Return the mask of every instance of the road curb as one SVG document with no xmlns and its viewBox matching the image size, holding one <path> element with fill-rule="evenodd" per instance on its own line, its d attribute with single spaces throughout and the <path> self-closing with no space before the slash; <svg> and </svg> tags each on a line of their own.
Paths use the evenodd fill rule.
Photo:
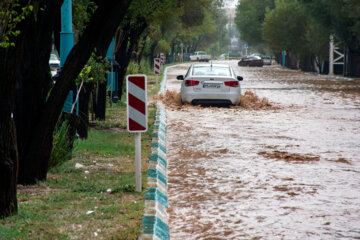
<svg viewBox="0 0 360 240">
<path fill-rule="evenodd" d="M 157 240 L 165 240 L 170 239 L 167 210 L 168 206 L 167 185 L 167 169 L 166 146 L 166 115 L 164 106 L 158 104 L 153 129 L 152 138 L 151 155 L 149 159 L 148 180 L 148 187 L 145 194 L 145 213 L 142 221 L 143 227 L 141 239 L 146 240 L 150 239 Z"/>
<path fill-rule="evenodd" d="M 168 206 L 167 183 L 167 168 L 166 145 L 166 133 L 167 129 L 166 120 L 166 114 L 164 106 L 161 104 L 157 104 L 157 110 L 155 118 L 152 136 L 152 153 L 149 159 L 148 180 L 148 187 L 145 194 L 145 213 L 142 222 L 143 226 L 142 235 L 139 239 L 146 240 L 169 240 L 170 236 L 167 211 Z M 166 89 L 167 77 L 167 73 L 168 69 L 184 64 L 170 66 L 165 68 L 159 94 L 164 93 Z"/>
<path fill-rule="evenodd" d="M 332 78 L 345 80 L 352 81 L 356 80 L 356 78 L 352 78 L 341 76 L 331 75 L 327 75 L 315 73 L 305 73 L 306 75 L 317 76 L 323 76 L 327 78 Z"/>
<path fill-rule="evenodd" d="M 159 93 L 160 94 L 164 93 L 166 89 L 167 77 L 167 72 L 169 68 L 171 68 L 180 66 L 189 65 L 186 63 L 181 63 L 183 64 L 178 64 L 171 66 L 166 67 L 163 74 L 163 78 L 161 83 L 161 87 Z"/>
</svg>

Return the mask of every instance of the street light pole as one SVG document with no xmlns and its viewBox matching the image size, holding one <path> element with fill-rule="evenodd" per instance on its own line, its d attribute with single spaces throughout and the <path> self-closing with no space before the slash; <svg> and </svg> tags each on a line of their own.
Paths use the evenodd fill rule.
<svg viewBox="0 0 360 240">
<path fill-rule="evenodd" d="M 64 1 L 61 7 L 61 21 L 60 44 L 60 65 L 61 69 L 64 66 L 66 59 L 72 48 L 74 44 L 74 39 L 72 29 L 72 1 L 70 0 L 64 0 Z M 71 110 L 73 103 L 73 92 L 71 89 L 64 104 L 63 110 L 67 112 L 71 112 Z"/>
<path fill-rule="evenodd" d="M 286 52 L 284 49 L 282 52 L 282 67 L 285 68 L 285 60 Z"/>
<path fill-rule="evenodd" d="M 72 1 L 70 0 L 64 0 L 64 1 L 61 8 L 61 22 L 60 43 L 60 66 L 63 67 L 67 57 L 71 50 L 74 44 L 74 39 L 72 29 Z"/>
<path fill-rule="evenodd" d="M 112 107 L 112 103 L 114 87 L 114 68 L 113 70 L 114 62 L 114 55 L 115 43 L 115 39 L 113 38 L 108 49 L 107 53 L 107 57 L 110 62 L 111 66 L 111 70 L 108 74 L 108 80 L 109 78 L 109 74 L 110 74 L 110 84 L 108 84 L 109 90 L 110 91 L 109 102 L 110 107 Z"/>
</svg>

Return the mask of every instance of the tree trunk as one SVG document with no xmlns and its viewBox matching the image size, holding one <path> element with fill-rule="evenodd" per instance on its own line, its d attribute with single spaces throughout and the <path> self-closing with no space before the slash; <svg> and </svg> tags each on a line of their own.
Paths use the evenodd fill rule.
<svg viewBox="0 0 360 240">
<path fill-rule="evenodd" d="M 344 69 L 345 69 L 344 74 L 346 76 L 360 77 L 360 49 L 353 49 L 349 48 L 347 51 L 345 64 Z"/>
<path fill-rule="evenodd" d="M 99 83 L 97 87 L 97 96 L 95 106 L 95 119 L 103 121 L 105 120 L 106 106 L 106 93 L 107 83 Z"/>
<path fill-rule="evenodd" d="M 282 63 L 282 54 L 280 53 L 274 53 L 275 57 L 275 61 L 279 64 L 281 65 Z"/>
<path fill-rule="evenodd" d="M 34 143 L 33 137 L 38 129 L 34 127 L 38 122 L 46 102 L 47 95 L 52 86 L 52 82 L 48 60 L 51 52 L 52 34 L 54 23 L 54 16 L 58 9 L 60 9 L 60 4 L 54 1 L 47 0 L 48 11 L 38 11 L 36 18 L 32 16 L 27 19 L 21 26 L 22 40 L 24 45 L 24 49 L 21 66 L 17 80 L 17 86 L 15 112 L 15 117 L 19 155 L 19 170 L 18 183 L 23 184 L 32 184 L 39 180 L 45 180 L 48 168 L 48 160 L 33 155 L 31 147 Z M 47 142 L 38 147 L 40 152 L 51 152 L 52 146 L 52 134 Z"/>
<path fill-rule="evenodd" d="M 141 43 L 141 47 L 138 52 L 137 55 L 137 60 L 139 67 L 139 72 L 141 69 L 141 62 L 143 55 L 144 50 L 146 45 L 146 40 L 149 34 L 149 32 L 145 34 L 144 35 L 142 38 Z"/>
<path fill-rule="evenodd" d="M 170 48 L 171 46 L 171 51 L 170 49 L 171 54 L 169 58 L 170 63 L 172 63 L 176 61 L 175 56 L 175 52 L 174 54 L 175 48 L 175 44 L 176 43 L 172 42 Z"/>
<path fill-rule="evenodd" d="M 130 25 L 124 27 L 123 36 L 122 36 L 124 39 L 120 45 L 118 50 L 115 55 L 115 59 L 118 63 L 119 64 L 118 77 L 118 94 L 120 100 L 122 96 L 123 87 L 124 75 L 125 77 L 127 67 L 129 63 L 130 59 L 127 55 L 128 41 L 130 30 L 129 32 Z"/>
<path fill-rule="evenodd" d="M 130 62 L 131 57 L 134 50 L 138 44 L 141 34 L 143 33 L 147 26 L 146 20 L 142 18 L 138 19 L 137 18 L 135 23 L 131 23 L 126 27 L 124 29 L 124 33 L 129 35 L 125 35 L 124 40 L 121 45 L 118 52 L 115 55 L 115 60 L 119 63 L 118 82 L 119 80 L 118 87 L 119 85 L 118 92 L 119 98 L 120 100 L 122 96 L 124 79 L 126 74 L 127 68 Z M 126 31 L 125 29 L 129 29 L 130 30 Z"/>
<path fill-rule="evenodd" d="M 289 51 L 289 52 L 286 53 L 286 62 L 285 60 L 286 67 L 290 68 L 291 69 L 296 69 L 294 70 L 298 69 L 298 61 L 297 57 L 295 53 Z"/>
<path fill-rule="evenodd" d="M 312 55 L 308 55 L 310 56 L 303 57 L 301 58 L 300 63 L 300 69 L 305 72 L 316 72 L 316 70 L 315 65 L 316 67 L 315 57 Z"/>
<path fill-rule="evenodd" d="M 19 65 L 20 56 L 17 50 L 21 47 L 20 43 L 16 43 L 19 48 L 0 48 L 0 112 L 1 110 L 0 119 L 0 218 L 6 217 L 17 213 L 18 208 L 17 203 L 16 188 L 18 168 L 18 153 L 16 139 L 15 123 L 12 117 L 13 116 L 15 100 L 15 86 L 16 82 L 14 80 L 20 64 Z"/>
<path fill-rule="evenodd" d="M 16 146 L 15 124 L 11 117 L 11 113 L 9 108 L 7 116 L 1 115 L 0 120 L 0 182 L 0 218 L 6 217 L 17 213 L 17 205 L 16 188 L 18 165 L 18 154 Z"/>
<path fill-rule="evenodd" d="M 81 139 L 87 139 L 88 135 L 89 121 L 89 104 L 91 93 L 93 89 L 94 84 L 92 83 L 84 83 L 81 91 L 79 95 L 79 119 L 80 121 L 77 130 L 78 134 Z"/>
<path fill-rule="evenodd" d="M 156 47 L 157 46 L 159 41 L 156 41 L 152 42 L 152 43 L 150 47 L 149 61 L 150 67 L 154 66 L 155 51 Z"/>
</svg>

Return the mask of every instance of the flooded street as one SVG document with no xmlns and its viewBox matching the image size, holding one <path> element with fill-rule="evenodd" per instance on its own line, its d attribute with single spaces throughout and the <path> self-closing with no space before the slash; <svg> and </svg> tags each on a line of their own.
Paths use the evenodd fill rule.
<svg viewBox="0 0 360 240">
<path fill-rule="evenodd" d="M 258 106 L 225 108 L 184 106 L 166 103 L 167 125 L 168 191 L 170 238 L 179 240 L 204 239 L 360 239 L 360 79 L 354 81 L 310 75 L 295 71 L 283 70 L 279 66 L 251 67 L 238 67 L 236 61 L 229 61 L 236 73 L 245 79 L 241 84 L 243 96 L 246 91 L 254 93 L 259 99 L 266 98 L 270 104 Z M 179 92 L 181 81 L 175 79 L 178 74 L 185 75 L 188 65 L 168 69 L 167 82 L 167 90 Z"/>
</svg>

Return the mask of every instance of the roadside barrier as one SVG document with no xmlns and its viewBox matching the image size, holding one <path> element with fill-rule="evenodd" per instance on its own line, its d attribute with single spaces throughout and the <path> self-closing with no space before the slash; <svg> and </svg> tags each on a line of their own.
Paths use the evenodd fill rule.
<svg viewBox="0 0 360 240">
<path fill-rule="evenodd" d="M 168 69 L 175 67 L 181 66 L 185 66 L 189 64 L 185 63 L 182 63 L 184 64 L 179 64 L 171 66 L 166 67 L 163 74 L 163 78 L 161 83 L 161 87 L 159 93 L 160 94 L 165 93 L 167 80 L 167 73 Z"/>
<path fill-rule="evenodd" d="M 167 187 L 167 169 L 166 146 L 166 116 L 164 106 L 157 104 L 157 111 L 154 124 L 154 129 L 152 135 L 152 153 L 149 160 L 148 179 L 148 187 L 145 194 L 145 213 L 142 221 L 143 225 L 143 233 L 140 239 L 146 240 L 150 239 L 155 240 L 166 240 L 170 239 L 167 210 L 168 206 Z"/>
<path fill-rule="evenodd" d="M 145 213 L 142 221 L 143 227 L 141 240 L 169 240 L 170 238 L 167 210 L 168 206 L 167 183 L 167 169 L 166 146 L 166 132 L 167 128 L 166 123 L 166 114 L 164 106 L 160 104 L 157 104 L 157 109 L 152 136 L 152 153 L 149 159 L 148 180 L 148 187 L 145 194 Z M 166 89 L 167 77 L 167 72 L 169 68 L 175 67 L 183 64 L 170 66 L 165 68 L 159 94 L 164 93 Z"/>
</svg>

